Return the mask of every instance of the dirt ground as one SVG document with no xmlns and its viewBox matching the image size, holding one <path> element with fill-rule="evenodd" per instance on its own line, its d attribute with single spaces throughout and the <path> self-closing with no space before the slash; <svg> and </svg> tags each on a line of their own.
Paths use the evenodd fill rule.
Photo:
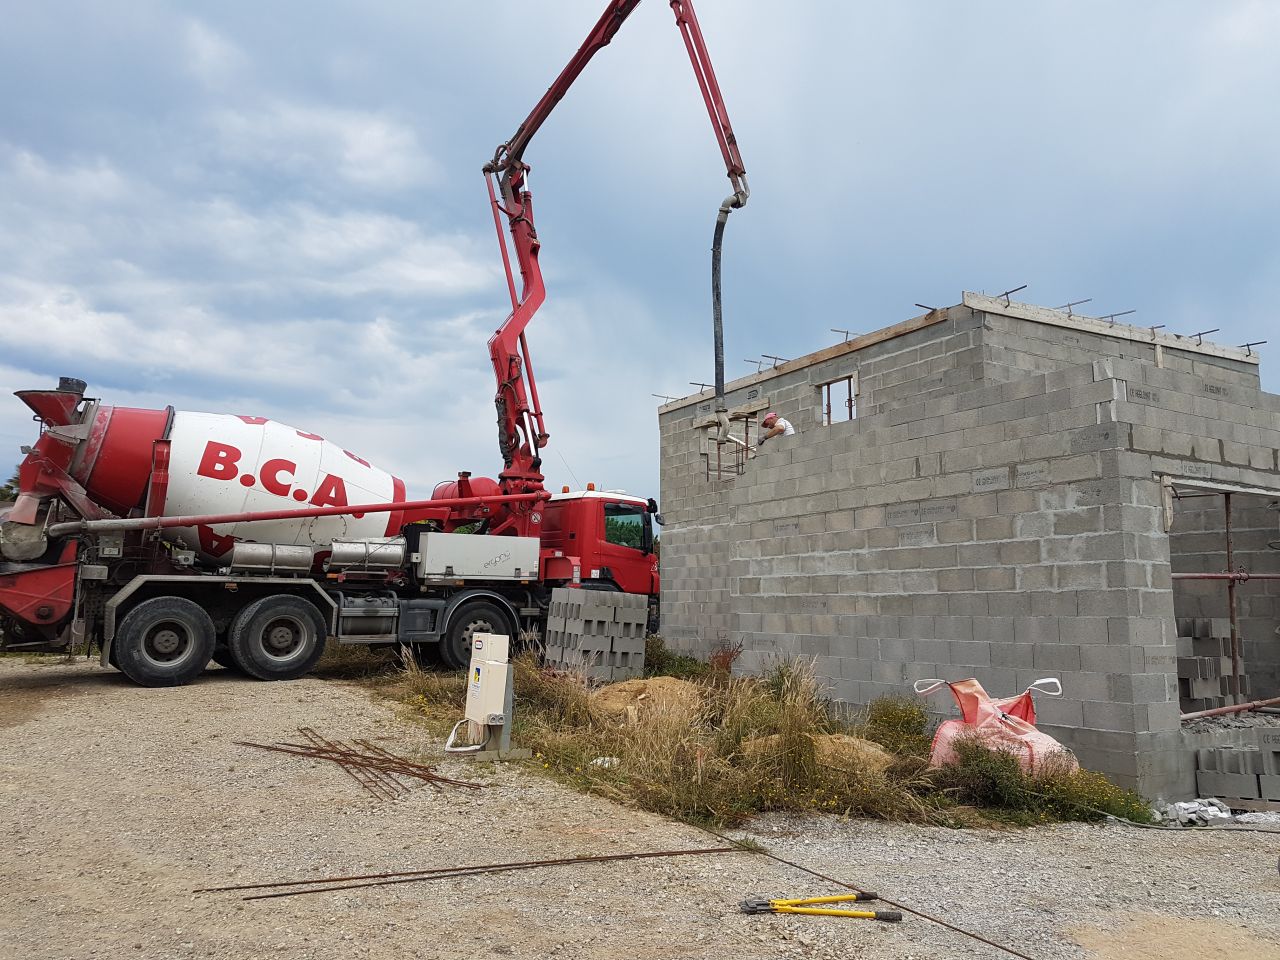
<svg viewBox="0 0 1280 960">
<path fill-rule="evenodd" d="M 235 740 L 288 741 L 306 724 L 335 739 L 369 738 L 396 752 L 432 758 L 440 747 L 433 737 L 358 686 L 313 679 L 266 685 L 214 668 L 192 687 L 146 691 L 95 664 L 1 658 L 0 668 L 0 957 L 39 960 L 137 957 L 320 960 L 343 958 L 755 958 L 796 957 L 943 960 L 1006 955 L 915 917 L 897 925 L 831 918 L 744 916 L 737 903 L 746 896 L 800 896 L 838 892 L 753 853 L 588 865 L 247 902 L 234 893 L 194 894 L 195 888 L 266 880 L 718 845 L 696 829 L 574 793 L 520 767 L 443 763 L 441 773 L 485 782 L 485 789 L 438 791 L 423 784 L 396 801 L 376 802 L 333 765 L 234 746 Z M 932 913 L 1035 958 L 1280 958 L 1280 836 L 1179 834 L 1073 824 L 1027 832 L 955 831 L 820 818 L 767 817 L 747 831 L 778 854 Z"/>
</svg>

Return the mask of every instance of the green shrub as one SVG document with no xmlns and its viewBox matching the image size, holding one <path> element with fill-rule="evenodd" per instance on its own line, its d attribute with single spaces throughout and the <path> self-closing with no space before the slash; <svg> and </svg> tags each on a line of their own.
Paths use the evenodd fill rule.
<svg viewBox="0 0 1280 960">
<path fill-rule="evenodd" d="M 1049 757 L 1035 774 L 1024 773 L 1016 756 L 1004 751 L 988 749 L 978 741 L 961 739 L 955 742 L 956 762 L 933 771 L 930 778 L 934 789 L 946 796 L 949 802 L 967 804 L 990 810 L 1014 822 L 1025 824 L 1058 820 L 1098 821 L 1109 815 L 1148 824 L 1152 819 L 1149 807 L 1140 795 L 1116 786 L 1099 773 L 1085 770 L 1073 770 Z"/>
<path fill-rule="evenodd" d="M 932 740 L 929 730 L 929 718 L 920 700 L 901 696 L 885 696 L 876 699 L 869 705 L 865 720 L 859 725 L 858 734 L 864 738 L 879 744 L 899 756 L 929 756 Z"/>
<path fill-rule="evenodd" d="M 645 654 L 645 675 L 649 677 L 662 675 L 692 680 L 705 678 L 713 671 L 710 665 L 694 657 L 669 650 L 661 636 L 653 634 L 646 637 Z"/>
</svg>

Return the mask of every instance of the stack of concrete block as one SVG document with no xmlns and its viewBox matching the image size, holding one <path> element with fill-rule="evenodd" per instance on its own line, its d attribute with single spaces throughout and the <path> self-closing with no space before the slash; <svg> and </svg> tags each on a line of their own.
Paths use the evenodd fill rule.
<svg viewBox="0 0 1280 960">
<path fill-rule="evenodd" d="M 1180 707 L 1183 712 L 1193 712 L 1234 704 L 1236 691 L 1231 653 L 1230 622 L 1225 618 L 1178 618 L 1177 665 Z M 1242 673 L 1239 693 L 1244 697 L 1249 691 L 1248 677 Z M 1243 659 L 1240 665 L 1244 671 Z"/>
<path fill-rule="evenodd" d="M 591 679 L 611 681 L 643 677 L 646 628 L 648 617 L 648 597 L 644 595 L 557 587 L 553 592 L 548 617 L 543 659 L 548 665 L 581 671 Z"/>
<path fill-rule="evenodd" d="M 1197 788 L 1200 795 L 1218 797 L 1229 802 L 1233 799 L 1280 801 L 1280 727 L 1259 727 L 1249 730 L 1253 743 L 1234 746 L 1198 749 L 1196 753 L 1197 763 Z"/>
</svg>

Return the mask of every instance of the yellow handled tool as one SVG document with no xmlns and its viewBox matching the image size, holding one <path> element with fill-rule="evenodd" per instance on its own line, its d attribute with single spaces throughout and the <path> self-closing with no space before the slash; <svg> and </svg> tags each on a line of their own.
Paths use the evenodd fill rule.
<svg viewBox="0 0 1280 960">
<path fill-rule="evenodd" d="M 856 892 L 852 893 L 820 897 L 793 899 L 775 899 L 767 901 L 772 905 L 793 907 L 845 902 L 878 900 L 878 895 L 872 892 Z"/>
<path fill-rule="evenodd" d="M 878 899 L 874 893 L 863 892 L 823 897 L 792 899 L 772 899 L 755 898 L 742 901 L 741 912 L 749 914 L 768 913 L 831 916 L 898 922 L 902 920 L 902 915 L 899 911 L 881 910 L 855 910 L 826 907 L 818 905 Z"/>
</svg>

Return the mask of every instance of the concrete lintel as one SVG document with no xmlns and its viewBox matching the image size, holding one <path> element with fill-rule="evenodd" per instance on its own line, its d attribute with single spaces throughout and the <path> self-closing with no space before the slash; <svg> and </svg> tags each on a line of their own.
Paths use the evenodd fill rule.
<svg viewBox="0 0 1280 960">
<path fill-rule="evenodd" d="M 1200 489 L 1212 492 L 1248 494 L 1266 497 L 1273 497 L 1280 496 L 1280 488 L 1269 488 L 1259 487 L 1218 480 L 1182 477 L 1174 475 L 1160 473 L 1155 475 L 1157 479 L 1166 480 L 1173 486 Z"/>
<path fill-rule="evenodd" d="M 1101 319 L 1014 301 L 1006 303 L 1004 299 L 966 291 L 963 295 L 963 304 L 975 310 L 1141 343 L 1156 344 L 1166 348 L 1212 356 L 1257 365 L 1261 362 L 1259 355 L 1241 348 L 1224 346 L 1207 341 L 1200 343 L 1190 338 L 1123 323 L 1114 323 Z"/>
</svg>

